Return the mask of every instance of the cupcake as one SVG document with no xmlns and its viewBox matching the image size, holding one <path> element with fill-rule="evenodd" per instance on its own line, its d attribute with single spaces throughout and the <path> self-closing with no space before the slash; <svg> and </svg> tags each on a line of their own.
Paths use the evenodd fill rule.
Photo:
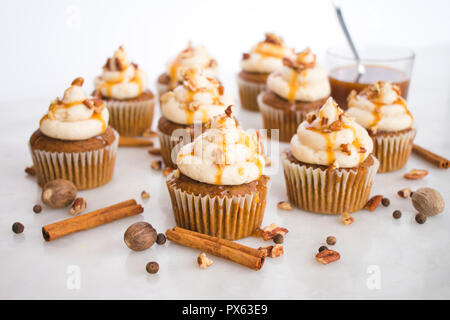
<svg viewBox="0 0 450 320">
<path fill-rule="evenodd" d="M 213 59 L 203 46 L 192 46 L 190 41 L 187 48 L 182 51 L 172 60 L 167 65 L 167 71 L 159 76 L 157 80 L 157 89 L 159 96 L 170 90 L 174 89 L 179 84 L 182 79 L 180 75 L 180 71 L 185 68 L 195 68 L 202 69 L 205 75 L 212 78 L 216 78 L 218 72 L 217 61 Z"/>
<path fill-rule="evenodd" d="M 206 234 L 231 240 L 235 240 L 251 235 L 261 224 L 265 209 L 269 178 L 261 173 L 265 165 L 260 138 L 258 134 L 251 135 L 240 129 L 236 121 L 231 115 L 231 107 L 228 107 L 225 114 L 215 116 L 212 120 L 208 130 L 192 142 L 182 147 L 177 157 L 178 169 L 166 178 L 173 208 L 176 224 L 181 227 Z"/>
<path fill-rule="evenodd" d="M 147 87 L 147 81 L 145 73 L 139 68 L 137 64 L 130 63 L 123 47 L 119 47 L 115 52 L 113 57 L 108 59 L 106 63 L 103 67 L 103 73 L 95 79 L 95 95 L 105 101 L 110 113 L 110 125 L 118 131 L 122 136 L 140 136 L 151 127 L 153 117 L 155 100 L 153 93 Z"/>
<path fill-rule="evenodd" d="M 54 179 L 66 179 L 72 181 L 80 190 L 94 188 L 102 185 L 111 180 L 114 168 L 119 136 L 115 130 L 108 126 L 109 113 L 103 101 L 86 95 L 82 88 L 83 78 L 77 78 L 72 83 L 71 87 L 65 90 L 63 98 L 58 98 L 51 102 L 48 112 L 40 121 L 40 127 L 31 136 L 29 144 L 39 184 L 41 186 Z"/>
<path fill-rule="evenodd" d="M 161 109 L 162 115 L 158 123 L 158 131 L 160 142 L 162 157 L 166 165 L 175 168 L 176 156 L 181 146 L 192 141 L 192 139 L 202 133 L 202 126 L 212 117 L 219 114 L 223 114 L 226 108 L 233 103 L 233 99 L 219 82 L 213 78 L 208 77 L 203 71 L 196 68 L 183 69 L 180 73 L 181 83 L 172 91 L 167 92 L 161 96 Z"/>
<path fill-rule="evenodd" d="M 411 153 L 416 132 L 414 126 L 414 120 L 407 107 L 406 101 L 401 96 L 400 88 L 390 82 L 377 82 L 358 93 L 352 91 L 348 98 L 348 108 L 347 113 L 351 116 L 362 126 L 367 129 L 374 142 L 374 154 L 380 162 L 379 172 L 388 172 L 400 169 L 406 164 Z"/>
<path fill-rule="evenodd" d="M 282 153 L 282 161 L 289 200 L 296 206 L 301 209 L 316 213 L 333 214 L 351 213 L 362 208 L 368 200 L 374 177 L 378 169 L 379 162 L 372 154 L 373 142 L 366 130 L 345 114 L 343 110 L 338 107 L 331 97 L 318 111 L 308 114 L 307 119 L 300 124 L 296 133 L 290 141 L 290 148 Z"/>
<path fill-rule="evenodd" d="M 258 95 L 258 103 L 263 119 L 264 128 L 268 130 L 268 136 L 273 138 L 273 133 L 270 129 L 279 129 L 279 141 L 288 142 L 295 133 L 298 126 L 305 118 L 307 113 L 319 109 L 326 101 L 330 93 L 330 87 L 327 73 L 324 68 L 316 64 L 316 57 L 308 48 L 305 51 L 298 53 L 294 59 L 287 58 L 283 58 L 283 68 L 270 74 L 267 80 L 267 90 Z"/>
<path fill-rule="evenodd" d="M 278 37 L 272 33 L 266 33 L 264 41 L 260 42 L 248 53 L 244 53 L 241 62 L 242 71 L 238 75 L 237 79 L 241 103 L 242 107 L 249 110 L 258 110 L 257 98 L 258 94 L 266 89 L 266 81 L 270 73 L 281 69 L 283 65 L 282 61 L 283 57 L 288 57 L 292 58 L 294 55 L 294 50 L 285 46 L 283 42 L 282 38 Z"/>
</svg>

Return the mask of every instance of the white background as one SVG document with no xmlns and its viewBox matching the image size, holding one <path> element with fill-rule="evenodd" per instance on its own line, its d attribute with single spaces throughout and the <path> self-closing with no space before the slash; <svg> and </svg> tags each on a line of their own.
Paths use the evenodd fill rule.
<svg viewBox="0 0 450 320">
<path fill-rule="evenodd" d="M 331 6 L 328 1 L 83 1 L 2 1 L 0 13 L 1 68 L 0 83 L 0 204 L 0 298 L 58 298 L 71 299 L 94 298 L 275 299 L 450 298 L 450 215 L 447 211 L 419 226 L 414 220 L 414 212 L 409 201 L 397 198 L 396 190 L 409 185 L 413 188 L 428 186 L 438 189 L 450 204 L 449 172 L 434 168 L 414 155 L 400 172 L 377 175 L 372 194 L 383 194 L 391 199 L 391 206 L 371 213 L 363 210 L 354 214 L 355 223 L 344 227 L 337 217 L 311 214 L 297 210 L 286 212 L 277 209 L 276 203 L 286 198 L 282 171 L 272 170 L 272 184 L 263 224 L 276 223 L 289 229 L 285 244 L 286 254 L 280 258 L 267 260 L 262 270 L 256 272 L 218 258 L 208 270 L 201 270 L 196 265 L 197 251 L 169 243 L 162 247 L 157 246 L 140 253 L 131 252 L 123 243 L 123 233 L 131 223 L 142 220 L 149 221 L 161 232 L 174 226 L 169 197 L 161 174 L 150 169 L 151 158 L 144 149 L 119 149 L 114 179 L 102 188 L 80 192 L 91 210 L 130 198 L 140 199 L 139 194 L 145 188 L 152 197 L 143 203 L 145 210 L 143 215 L 119 221 L 47 243 L 42 239 L 41 226 L 68 217 L 67 210 L 51 210 L 47 208 L 39 215 L 32 213 L 32 206 L 40 201 L 40 190 L 33 178 L 25 177 L 23 169 L 32 163 L 26 143 L 53 98 L 60 95 L 75 76 L 84 76 L 88 85 L 118 45 L 124 44 L 129 56 L 147 71 L 151 85 L 163 70 L 167 59 L 185 47 L 188 40 L 204 44 L 218 60 L 221 71 L 220 77 L 228 88 L 236 92 L 234 76 L 239 69 L 241 54 L 262 38 L 265 31 L 273 31 L 282 35 L 288 43 L 299 49 L 309 45 L 322 58 L 327 46 L 344 42 Z M 413 48 L 417 54 L 408 103 L 415 117 L 418 130 L 417 143 L 450 158 L 450 140 L 448 136 L 449 109 L 450 1 L 341 1 L 346 18 L 357 43 L 395 44 Z M 336 248 L 343 255 L 340 261 L 327 266 L 320 265 L 314 259 L 315 252 L 329 234 L 338 238 Z M 261 128 L 260 114 L 239 110 L 238 117 L 244 128 Z M 425 179 L 414 182 L 403 180 L 402 174 L 411 168 L 426 168 L 431 172 Z M 80 289 L 67 287 L 72 265 L 80 267 Z M 156 276 L 145 273 L 145 263 L 156 259 L 160 264 L 160 271 Z M 374 268 L 380 271 L 380 288 L 366 286 Z M 11 224 L 20 220 L 25 226 L 24 234 L 14 235 L 11 231 Z M 248 237 L 240 242 L 256 247 L 270 244 Z M 394 220 L 391 216 L 394 209 L 403 210 L 402 220 Z M 273 161 L 276 169 L 278 160 L 275 154 Z"/>
</svg>

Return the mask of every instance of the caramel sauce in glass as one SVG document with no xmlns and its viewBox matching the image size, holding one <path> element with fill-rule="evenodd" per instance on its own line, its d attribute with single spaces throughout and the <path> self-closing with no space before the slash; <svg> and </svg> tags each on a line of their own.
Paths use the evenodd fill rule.
<svg viewBox="0 0 450 320">
<path fill-rule="evenodd" d="M 381 81 L 390 81 L 400 87 L 401 94 L 406 100 L 408 92 L 410 80 L 402 71 L 393 68 L 373 65 L 365 65 L 366 71 L 357 83 L 356 80 L 358 74 L 356 66 L 345 66 L 336 68 L 330 71 L 329 76 L 331 91 L 331 95 L 341 108 L 347 109 L 347 98 L 352 90 L 360 91 L 364 88 L 378 80 Z"/>
</svg>

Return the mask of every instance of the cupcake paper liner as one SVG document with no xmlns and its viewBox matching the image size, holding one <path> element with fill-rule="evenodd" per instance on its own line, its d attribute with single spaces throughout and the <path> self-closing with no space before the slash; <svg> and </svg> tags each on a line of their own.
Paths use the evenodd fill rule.
<svg viewBox="0 0 450 320">
<path fill-rule="evenodd" d="M 378 171 L 380 173 L 398 170 L 405 166 L 411 153 L 414 139 L 417 131 L 414 129 L 394 136 L 376 136 L 373 138 L 374 144 L 374 154 L 380 163 L 380 167 Z"/>
<path fill-rule="evenodd" d="M 287 111 L 274 108 L 264 103 L 262 97 L 264 93 L 262 92 L 258 95 L 257 99 L 260 111 L 262 115 L 263 121 L 263 126 L 267 131 L 267 136 L 271 138 L 271 129 L 279 129 L 279 140 L 283 142 L 289 142 L 294 134 L 297 132 L 298 125 L 304 120 L 306 119 L 306 114 L 311 111 L 306 112 L 302 111 Z"/>
<path fill-rule="evenodd" d="M 174 159 L 176 159 L 176 156 L 179 151 L 183 145 L 184 145 L 182 141 L 176 140 L 172 140 L 172 136 L 168 135 L 165 134 L 159 131 L 158 132 L 158 133 L 160 144 L 161 155 L 163 159 L 164 164 L 172 168 L 177 168 L 176 162 L 172 161 L 172 154 L 174 155 Z"/>
<path fill-rule="evenodd" d="M 244 109 L 255 111 L 259 110 L 257 99 L 258 95 L 266 89 L 266 85 L 262 83 L 258 83 L 247 81 L 237 76 L 237 80 L 238 86 L 241 105 Z"/>
<path fill-rule="evenodd" d="M 344 170 L 336 169 L 332 172 L 328 169 L 314 168 L 304 165 L 294 163 L 288 160 L 285 153 L 282 153 L 282 160 L 288 197 L 291 202 L 297 207 L 304 210 L 316 213 L 333 214 L 349 213 L 354 212 L 364 207 L 368 200 L 375 175 L 379 166 L 378 160 L 373 156 L 374 164 L 367 168 L 358 168 L 354 170 Z"/>
<path fill-rule="evenodd" d="M 267 184 L 263 190 L 241 196 L 225 197 L 214 196 L 216 197 L 196 195 L 168 185 L 170 195 L 175 219 L 177 226 L 198 232 L 230 240 L 237 240 L 252 235 L 260 226 L 262 222 L 266 203 L 267 189 Z"/>
<path fill-rule="evenodd" d="M 154 112 L 155 98 L 154 98 L 142 101 L 130 101 L 106 100 L 106 104 L 110 114 L 110 118 L 109 122 L 110 126 L 117 130 L 121 136 L 141 136 L 147 129 L 151 128 Z"/>
<path fill-rule="evenodd" d="M 74 152 L 70 153 L 62 152 L 51 152 L 30 148 L 38 179 L 38 183 L 41 187 L 51 180 L 60 179 L 64 179 L 72 181 L 79 190 L 90 189 L 103 185 L 110 181 L 113 175 L 115 162 L 119 139 L 118 133 L 114 130 L 115 140 L 109 145 L 100 149 L 83 152 Z"/>
</svg>

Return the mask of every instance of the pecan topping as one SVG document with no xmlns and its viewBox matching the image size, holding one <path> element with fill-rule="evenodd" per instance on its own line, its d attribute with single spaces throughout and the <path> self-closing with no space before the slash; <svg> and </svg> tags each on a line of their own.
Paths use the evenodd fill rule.
<svg viewBox="0 0 450 320">
<path fill-rule="evenodd" d="M 300 63 L 296 61 L 295 62 L 290 59 L 286 57 L 284 57 L 282 61 L 283 61 L 283 65 L 299 73 L 305 69 L 305 65 Z"/>
<path fill-rule="evenodd" d="M 226 108 L 225 113 L 226 115 L 231 118 L 232 112 L 232 105 L 230 105 Z"/>
<path fill-rule="evenodd" d="M 264 42 L 273 44 L 281 46 L 283 45 L 283 39 L 281 37 L 277 36 L 273 33 L 266 33 Z"/>
<path fill-rule="evenodd" d="M 220 96 L 221 94 L 221 97 L 224 93 L 224 89 L 223 85 L 220 84 L 218 87 L 218 92 Z"/>
<path fill-rule="evenodd" d="M 92 99 L 85 99 L 82 103 L 90 109 L 91 109 L 96 113 L 101 113 L 105 107 L 105 104 L 103 100 L 94 98 Z"/>
<path fill-rule="evenodd" d="M 337 131 L 342 129 L 343 128 L 343 124 L 342 121 L 338 120 L 334 121 L 334 122 L 329 125 L 331 126 L 329 126 L 332 131 Z"/>
<path fill-rule="evenodd" d="M 351 150 L 350 152 L 349 145 L 347 144 L 341 144 L 340 146 L 340 150 L 344 153 L 348 154 L 346 155 L 351 155 Z"/>
<path fill-rule="evenodd" d="M 314 120 L 316 120 L 317 117 L 315 113 L 313 111 L 312 113 L 308 113 L 307 116 L 307 121 L 310 125 Z"/>
<path fill-rule="evenodd" d="M 242 60 L 246 60 L 250 58 L 250 54 L 248 53 L 243 53 L 242 58 Z"/>
<path fill-rule="evenodd" d="M 361 146 L 359 149 L 359 153 L 364 153 L 368 150 L 367 149 Z"/>
<path fill-rule="evenodd" d="M 84 81 L 85 80 L 81 77 L 77 77 L 79 78 L 74 79 L 71 84 L 73 86 L 79 86 L 81 87 L 83 85 Z"/>
</svg>

